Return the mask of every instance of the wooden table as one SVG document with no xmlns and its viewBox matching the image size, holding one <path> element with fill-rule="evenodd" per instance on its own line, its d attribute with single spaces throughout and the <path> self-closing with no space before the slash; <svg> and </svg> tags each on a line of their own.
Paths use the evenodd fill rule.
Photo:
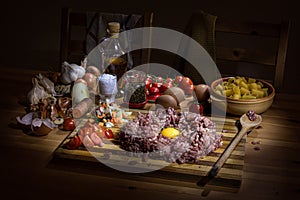
<svg viewBox="0 0 300 200">
<path fill-rule="evenodd" d="M 35 137 L 26 134 L 16 126 L 15 117 L 25 113 L 24 108 L 18 103 L 31 87 L 31 77 L 39 71 L 8 69 L 0 68 L 2 97 L 0 101 L 1 117 L 0 147 L 1 163 L 0 168 L 2 185 L 1 189 L 2 195 L 13 198 L 32 199 L 42 198 L 47 199 L 89 199 L 93 198 L 112 199 L 120 198 L 131 199 L 256 199 L 300 199 L 300 158 L 299 153 L 300 133 L 300 107 L 300 96 L 289 94 L 276 94 L 275 100 L 271 108 L 262 115 L 263 121 L 261 128 L 254 131 L 247 137 L 243 178 L 241 187 L 237 193 L 232 193 L 212 191 L 204 198 L 201 189 L 179 186 L 175 184 L 170 185 L 167 180 L 160 183 L 152 183 L 147 180 L 137 180 L 123 179 L 113 175 L 111 177 L 103 176 L 88 165 L 84 165 L 68 163 L 57 165 L 51 161 L 53 152 L 69 133 L 56 130 L 44 137 Z M 261 143 L 253 146 L 252 141 L 259 141 Z"/>
</svg>

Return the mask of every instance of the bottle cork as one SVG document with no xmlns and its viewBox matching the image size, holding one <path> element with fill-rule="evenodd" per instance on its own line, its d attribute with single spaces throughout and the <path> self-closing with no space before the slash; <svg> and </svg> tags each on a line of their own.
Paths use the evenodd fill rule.
<svg viewBox="0 0 300 200">
<path fill-rule="evenodd" d="M 118 22 L 109 22 L 108 24 L 108 28 L 110 33 L 119 33 L 120 31 L 120 23 Z"/>
</svg>

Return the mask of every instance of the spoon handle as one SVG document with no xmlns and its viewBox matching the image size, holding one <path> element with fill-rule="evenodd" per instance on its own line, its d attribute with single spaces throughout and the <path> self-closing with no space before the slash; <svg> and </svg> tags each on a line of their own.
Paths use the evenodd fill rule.
<svg viewBox="0 0 300 200">
<path fill-rule="evenodd" d="M 231 141 L 222 154 L 212 167 L 207 176 L 202 179 L 197 183 L 199 186 L 203 186 L 210 180 L 214 177 L 216 176 L 220 169 L 226 161 L 240 141 L 248 131 L 249 129 L 249 127 L 242 127 L 241 129 L 235 136 Z"/>
<path fill-rule="evenodd" d="M 248 131 L 249 128 L 245 127 L 242 127 L 238 134 L 236 134 L 234 138 L 231 141 L 222 154 L 214 165 L 214 167 L 221 168 L 233 151 L 240 141 Z"/>
</svg>

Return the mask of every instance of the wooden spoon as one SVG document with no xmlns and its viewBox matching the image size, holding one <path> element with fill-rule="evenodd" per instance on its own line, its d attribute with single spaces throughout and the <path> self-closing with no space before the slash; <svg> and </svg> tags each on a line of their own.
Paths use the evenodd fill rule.
<svg viewBox="0 0 300 200">
<path fill-rule="evenodd" d="M 212 169 L 208 172 L 207 176 L 203 177 L 200 181 L 197 182 L 197 185 L 201 186 L 205 186 L 207 182 L 211 180 L 219 171 L 237 145 L 244 136 L 247 132 L 247 134 L 251 132 L 254 128 L 258 127 L 259 125 L 262 121 L 262 118 L 259 114 L 254 121 L 250 121 L 247 115 L 243 114 L 240 119 L 241 128 L 240 130 L 233 139 L 230 143 L 216 162 L 212 167 Z"/>
</svg>

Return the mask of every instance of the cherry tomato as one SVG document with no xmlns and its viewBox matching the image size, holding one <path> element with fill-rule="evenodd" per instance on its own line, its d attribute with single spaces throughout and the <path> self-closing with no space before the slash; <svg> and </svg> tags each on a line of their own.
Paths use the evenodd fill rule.
<svg viewBox="0 0 300 200">
<path fill-rule="evenodd" d="M 159 88 L 164 84 L 161 82 L 154 82 L 153 84 L 152 82 L 152 87 L 156 87 Z"/>
<path fill-rule="evenodd" d="M 73 131 L 76 127 L 75 122 L 73 118 L 69 117 L 69 118 L 64 119 L 63 125 L 63 129 L 67 131 Z"/>
<path fill-rule="evenodd" d="M 76 149 L 77 147 L 77 143 L 75 139 L 73 138 L 72 138 L 65 144 L 67 149 Z"/>
<path fill-rule="evenodd" d="M 77 136 L 72 137 L 66 144 L 66 148 L 69 149 L 76 149 L 80 146 L 81 146 L 82 143 L 80 137 L 76 135 Z"/>
<path fill-rule="evenodd" d="M 75 138 L 76 138 L 78 147 L 82 145 L 82 141 L 80 136 L 76 135 Z"/>
<path fill-rule="evenodd" d="M 153 86 L 149 88 L 149 93 L 152 94 L 156 94 L 160 92 L 159 88 L 154 86 Z"/>
<path fill-rule="evenodd" d="M 111 129 L 105 129 L 104 133 L 105 133 L 106 138 L 111 139 L 115 138 L 114 137 L 114 135 Z"/>
<path fill-rule="evenodd" d="M 180 82 L 179 87 L 183 89 L 185 88 L 189 88 L 192 84 L 193 86 L 193 84 L 192 80 L 188 77 L 183 77 L 182 81 Z"/>
<path fill-rule="evenodd" d="M 186 95 L 192 95 L 194 91 L 194 85 L 188 85 L 190 86 L 186 86 L 185 88 L 182 88 L 184 91 Z"/>
<path fill-rule="evenodd" d="M 203 115 L 204 108 L 203 105 L 197 102 L 193 102 L 189 103 L 189 111 L 195 113 Z"/>
<path fill-rule="evenodd" d="M 159 89 L 159 92 L 162 93 L 166 91 L 168 89 L 174 86 L 173 85 L 171 82 L 166 82 L 166 83 L 162 85 Z"/>
<path fill-rule="evenodd" d="M 161 97 L 161 93 L 157 93 L 152 95 L 147 96 L 147 99 L 151 101 L 155 101 L 160 95 Z"/>
<path fill-rule="evenodd" d="M 176 76 L 175 80 L 174 81 L 175 84 L 178 84 L 182 81 L 183 77 L 184 76 Z"/>
<path fill-rule="evenodd" d="M 157 78 L 156 76 L 155 82 L 160 83 L 162 83 L 164 79 L 162 77 L 158 76 Z"/>
<path fill-rule="evenodd" d="M 169 83 L 173 84 L 174 83 L 174 79 L 170 78 L 169 76 L 165 81 L 165 83 Z"/>
<path fill-rule="evenodd" d="M 147 89 L 145 93 L 146 93 L 147 96 L 151 94 L 150 93 L 148 89 Z"/>
<path fill-rule="evenodd" d="M 145 81 L 145 85 L 146 89 L 149 89 L 150 88 L 153 81 L 151 77 L 147 77 Z"/>
</svg>

